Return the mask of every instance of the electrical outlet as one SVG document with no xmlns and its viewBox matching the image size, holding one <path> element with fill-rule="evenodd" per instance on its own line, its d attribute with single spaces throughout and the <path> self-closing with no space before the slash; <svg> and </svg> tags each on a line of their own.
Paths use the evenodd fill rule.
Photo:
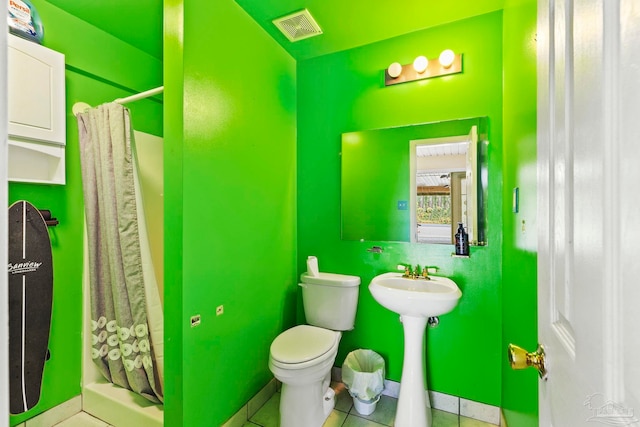
<svg viewBox="0 0 640 427">
<path fill-rule="evenodd" d="M 201 321 L 201 317 L 199 314 L 191 317 L 190 322 L 192 328 L 200 325 Z"/>
<path fill-rule="evenodd" d="M 221 305 L 216 308 L 216 315 L 219 316 L 223 314 L 224 312 L 224 307 L 225 306 Z"/>
</svg>

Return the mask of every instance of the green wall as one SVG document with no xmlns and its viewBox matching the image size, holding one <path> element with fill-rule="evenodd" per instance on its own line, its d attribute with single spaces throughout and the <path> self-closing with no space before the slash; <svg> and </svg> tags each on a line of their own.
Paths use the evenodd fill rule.
<svg viewBox="0 0 640 427">
<path fill-rule="evenodd" d="M 533 427 L 538 425 L 537 408 L 538 397 L 537 393 L 538 377 L 535 370 L 514 371 L 509 367 L 506 350 L 508 343 L 514 343 L 532 351 L 537 347 L 537 287 L 536 171 L 536 50 L 535 46 L 536 18 L 536 0 L 507 0 L 504 12 L 504 140 L 510 142 L 504 144 L 503 162 L 504 200 L 503 212 L 504 222 L 503 243 L 503 284 L 502 307 L 503 316 L 502 371 L 502 406 L 508 425 L 516 427 Z M 512 196 L 514 187 L 519 187 L 520 204 L 518 213 L 513 213 Z"/>
<path fill-rule="evenodd" d="M 362 280 L 355 330 L 344 333 L 336 363 L 339 367 L 349 351 L 359 348 L 370 348 L 382 355 L 387 364 L 387 378 L 400 381 L 403 351 L 402 328 L 397 315 L 377 305 L 366 287 L 374 275 L 394 270 L 400 262 L 439 266 L 439 274 L 450 277 L 460 286 L 463 296 L 458 306 L 452 313 L 441 316 L 440 327 L 427 331 L 427 351 L 428 385 L 430 389 L 494 405 L 501 404 L 501 370 L 502 196 L 502 12 L 495 12 L 350 50 L 298 62 L 298 270 L 304 272 L 306 256 L 318 256 L 320 270 L 360 276 Z M 354 131 L 479 116 L 489 116 L 488 246 L 471 248 L 471 258 L 452 258 L 453 245 L 415 245 L 403 243 L 342 241 L 340 237 L 340 161 L 341 133 Z M 421 53 L 433 59 L 446 48 L 463 53 L 464 73 L 455 75 L 384 87 L 383 70 L 395 60 L 406 65 Z M 366 252 L 372 245 L 381 245 L 385 251 L 381 254 Z"/>
<path fill-rule="evenodd" d="M 389 379 L 400 380 L 402 360 L 402 329 L 396 315 L 377 305 L 366 288 L 372 277 L 405 262 L 439 266 L 439 274 L 453 278 L 463 290 L 462 301 L 452 313 L 442 316 L 440 327 L 427 331 L 428 388 L 503 407 L 508 421 L 515 426 L 537 426 L 536 372 L 512 372 L 506 364 L 504 348 L 509 341 L 535 348 L 535 57 L 534 52 L 535 0 L 507 0 L 505 10 L 429 29 L 366 46 L 296 63 L 231 0 L 217 2 L 165 0 L 164 127 L 161 103 L 151 100 L 130 104 L 136 129 L 165 136 L 165 231 L 166 425 L 221 425 L 272 377 L 267 366 L 269 344 L 280 331 L 303 319 L 296 283 L 308 255 L 318 255 L 321 270 L 361 276 L 362 282 L 355 330 L 344 334 L 336 364 L 340 366 L 349 350 L 371 347 L 385 357 Z M 340 135 L 345 132 L 477 116 L 490 117 L 488 247 L 473 247 L 470 259 L 451 258 L 452 246 L 340 240 Z M 163 68 L 158 60 L 40 0 L 33 0 L 46 26 L 45 45 L 66 54 L 67 113 L 67 186 L 10 183 L 10 201 L 26 199 L 53 212 L 62 223 L 51 231 L 55 268 L 55 290 L 50 359 L 46 366 L 42 401 L 34 410 L 11 419 L 12 426 L 80 393 L 81 315 L 82 199 L 76 124 L 69 108 L 79 100 L 93 105 L 161 85 Z M 392 62 L 410 63 L 420 53 L 434 58 L 445 47 L 464 53 L 464 74 L 384 87 L 383 70 Z M 520 186 L 520 213 L 511 213 L 511 190 Z M 202 325 L 191 329 L 188 321 L 193 314 L 202 315 Z M 384 248 L 382 255 L 366 252 L 374 243 Z M 224 304 L 224 315 L 215 317 L 216 306 Z M 485 361 L 479 367 L 476 353 Z"/>
<path fill-rule="evenodd" d="M 184 62 L 183 43 L 184 36 L 183 11 L 183 0 L 164 0 L 164 85 L 165 116 L 164 149 L 164 226 L 165 243 L 164 248 L 164 295 L 165 369 L 165 394 L 164 411 L 165 424 L 180 426 L 183 415 L 184 399 L 182 352 L 183 354 L 183 317 L 183 282 L 182 278 L 183 266 L 183 177 L 184 115 Z"/>
<path fill-rule="evenodd" d="M 9 201 L 28 200 L 41 209 L 50 209 L 61 224 L 50 229 L 54 267 L 54 295 L 50 343 L 51 360 L 46 361 L 41 399 L 32 410 L 10 418 L 11 425 L 17 424 L 80 394 L 81 374 L 82 292 L 82 243 L 84 214 L 76 119 L 71 112 L 73 103 L 80 101 L 95 105 L 163 84 L 161 64 L 158 60 L 83 22 L 42 0 L 32 0 L 45 26 L 44 45 L 65 54 L 66 70 L 67 144 L 66 149 L 66 186 L 17 183 L 9 183 Z M 141 101 L 131 106 L 134 125 L 137 129 L 162 136 L 162 104 L 154 101 Z"/>
<path fill-rule="evenodd" d="M 165 0 L 165 84 L 166 88 L 165 149 L 165 279 L 167 308 L 165 315 L 167 352 L 166 359 L 167 396 L 164 422 L 169 426 L 215 426 L 223 424 L 273 377 L 267 366 L 272 339 L 295 322 L 296 262 L 296 92 L 295 61 L 274 41 L 232 0 L 209 1 L 205 0 Z M 195 328 L 190 328 L 190 316 L 201 314 L 202 324 Z M 216 308 L 224 304 L 224 314 L 216 317 Z"/>
</svg>

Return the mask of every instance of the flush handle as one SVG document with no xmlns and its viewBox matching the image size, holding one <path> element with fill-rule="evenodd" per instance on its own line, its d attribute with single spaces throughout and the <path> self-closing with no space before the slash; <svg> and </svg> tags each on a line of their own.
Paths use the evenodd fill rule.
<svg viewBox="0 0 640 427">
<path fill-rule="evenodd" d="M 528 367 L 534 367 L 538 372 L 541 379 L 546 380 L 548 375 L 545 354 L 543 346 L 539 344 L 535 352 L 528 352 L 524 349 L 514 344 L 508 344 L 508 356 L 510 365 L 512 369 L 517 370 L 524 369 Z"/>
</svg>

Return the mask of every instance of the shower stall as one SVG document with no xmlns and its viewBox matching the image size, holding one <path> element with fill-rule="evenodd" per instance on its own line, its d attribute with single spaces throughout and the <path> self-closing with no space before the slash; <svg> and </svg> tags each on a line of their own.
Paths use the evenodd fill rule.
<svg viewBox="0 0 640 427">
<path fill-rule="evenodd" d="M 91 187 L 97 180 L 99 188 L 105 188 L 101 175 L 102 153 L 88 155 L 83 153 L 83 179 L 90 183 L 85 192 L 86 215 L 83 290 L 84 307 L 82 397 L 82 409 L 93 416 L 117 427 L 163 426 L 162 390 L 164 373 L 163 312 L 163 138 L 134 130 L 130 143 L 130 161 L 113 160 L 113 164 L 131 165 L 134 190 L 128 196 L 114 193 L 113 207 L 127 204 L 134 205 L 131 223 L 120 224 L 121 213 L 114 214 L 103 204 L 106 197 Z M 138 228 L 134 238 L 137 255 L 132 257 L 129 253 L 118 254 L 120 247 L 132 248 L 131 241 L 126 235 L 130 228 Z M 100 120 L 123 110 L 128 119 L 128 110 L 118 105 L 104 105 L 99 112 L 107 111 L 106 116 L 98 116 Z M 95 230 L 101 227 L 114 228 L 115 223 L 119 231 L 113 238 Z M 123 258 L 119 266 L 96 267 L 96 264 L 113 262 L 113 258 Z M 128 193 L 128 186 L 115 183 L 115 193 Z M 88 163 L 96 163 L 99 170 L 86 172 L 85 168 Z M 85 124 L 89 122 L 88 112 L 78 119 Z M 142 315 L 133 312 L 142 305 L 147 307 Z M 144 283 L 143 289 L 129 285 L 134 281 Z M 115 250 L 103 241 L 117 241 Z M 101 282 L 105 282 L 107 289 L 100 289 Z M 81 142 L 86 152 L 89 144 Z M 119 218 L 105 223 L 105 218 Z M 121 318 L 123 310 L 129 318 Z M 89 138 L 86 134 L 81 136 L 81 140 Z M 122 296 L 132 299 L 123 302 Z M 81 125 L 81 134 L 87 130 Z"/>
</svg>

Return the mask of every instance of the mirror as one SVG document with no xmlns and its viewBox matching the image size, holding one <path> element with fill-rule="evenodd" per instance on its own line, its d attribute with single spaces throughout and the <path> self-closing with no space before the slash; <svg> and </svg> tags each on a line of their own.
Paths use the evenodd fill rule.
<svg viewBox="0 0 640 427">
<path fill-rule="evenodd" d="M 487 170 L 488 118 L 479 117 L 398 127 L 342 133 L 341 172 L 341 231 L 343 240 L 453 244 L 458 223 L 463 223 L 472 245 L 486 245 Z"/>
</svg>

